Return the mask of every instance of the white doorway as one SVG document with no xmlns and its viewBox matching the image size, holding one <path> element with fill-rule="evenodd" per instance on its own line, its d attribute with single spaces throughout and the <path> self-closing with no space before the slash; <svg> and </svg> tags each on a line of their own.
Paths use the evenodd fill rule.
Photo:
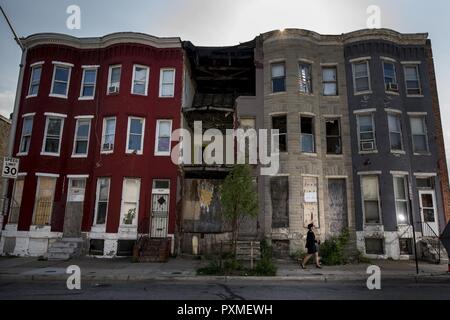
<svg viewBox="0 0 450 320">
<path fill-rule="evenodd" d="M 434 231 L 436 235 L 439 235 L 439 227 L 436 207 L 435 194 L 434 190 L 420 190 L 419 193 L 420 208 L 421 216 L 423 222 L 428 224 L 433 231 Z"/>
</svg>

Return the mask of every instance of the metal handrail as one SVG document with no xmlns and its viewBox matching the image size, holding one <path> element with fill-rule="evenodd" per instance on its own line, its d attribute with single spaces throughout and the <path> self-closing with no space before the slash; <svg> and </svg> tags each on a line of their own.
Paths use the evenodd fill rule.
<svg viewBox="0 0 450 320">
<path fill-rule="evenodd" d="M 433 243 L 428 242 L 433 248 L 438 255 L 438 262 L 436 263 L 440 263 L 441 259 L 441 244 L 440 237 L 433 229 L 429 224 L 429 223 L 424 221 L 420 221 L 417 223 L 421 223 L 422 231 L 422 236 L 428 238 L 433 238 L 437 240 L 436 243 L 438 244 L 436 245 Z"/>
</svg>

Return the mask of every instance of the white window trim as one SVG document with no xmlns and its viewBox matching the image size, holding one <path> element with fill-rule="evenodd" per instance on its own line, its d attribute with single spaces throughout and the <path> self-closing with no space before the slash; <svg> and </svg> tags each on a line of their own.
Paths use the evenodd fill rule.
<svg viewBox="0 0 450 320">
<path fill-rule="evenodd" d="M 366 109 L 362 109 L 354 110 L 353 113 L 358 115 L 361 114 L 375 113 L 376 112 L 376 108 L 368 108 Z"/>
<path fill-rule="evenodd" d="M 65 117 L 52 115 L 47 115 L 47 113 L 45 113 L 46 117 L 45 123 L 45 127 L 41 152 L 40 154 L 42 155 L 49 156 L 55 156 L 59 157 L 61 149 L 63 132 L 64 127 Z M 49 117 L 50 118 L 60 118 L 61 120 L 61 126 L 59 138 L 59 142 L 58 151 L 57 153 L 49 152 L 45 152 L 45 143 L 47 134 Z"/>
<path fill-rule="evenodd" d="M 131 90 L 131 94 L 133 95 L 146 96 L 148 95 L 149 79 L 150 68 L 147 66 L 138 64 L 134 64 L 133 67 L 132 77 Z M 135 74 L 136 68 L 143 68 L 147 70 L 146 75 L 145 86 L 145 90 L 144 94 L 139 93 L 135 93 L 134 90 Z"/>
<path fill-rule="evenodd" d="M 109 88 L 111 87 L 112 69 L 115 68 L 120 68 L 120 73 L 119 84 L 118 86 L 119 90 L 116 94 L 120 92 L 121 81 L 122 75 L 122 65 L 120 64 L 116 64 L 114 65 L 110 65 L 108 69 L 108 80 L 106 89 L 106 93 L 107 95 L 111 95 L 112 93 L 109 92 Z"/>
<path fill-rule="evenodd" d="M 358 172 L 360 183 L 361 203 L 362 207 L 363 219 L 363 224 L 364 226 L 383 225 L 383 218 L 381 202 L 380 187 L 380 178 L 381 172 L 378 173 L 378 171 L 374 171 L 373 173 L 369 172 Z M 379 222 L 377 223 L 367 223 L 366 220 L 365 215 L 365 211 L 363 185 L 362 183 L 364 176 L 377 176 L 378 192 L 378 208 Z"/>
<path fill-rule="evenodd" d="M 96 89 L 97 83 L 98 71 L 98 67 L 100 66 L 82 66 L 82 76 L 80 90 L 80 94 L 78 100 L 94 100 L 95 96 Z M 88 70 L 95 70 L 96 72 L 94 82 L 93 95 L 91 96 L 82 96 L 84 83 L 85 73 Z"/>
<path fill-rule="evenodd" d="M 121 227 L 130 228 L 135 228 L 137 227 L 137 223 L 139 220 L 139 211 L 140 199 L 141 187 L 142 183 L 141 178 L 125 177 L 123 178 L 122 189 L 121 197 L 120 218 L 120 222 L 119 226 Z M 136 211 L 135 222 L 131 224 L 124 224 L 123 221 L 124 217 L 123 213 L 124 204 L 128 202 L 124 202 L 124 196 L 125 184 L 126 180 L 138 180 L 139 182 L 139 190 L 136 201 Z"/>
<path fill-rule="evenodd" d="M 271 62 L 269 62 L 270 78 L 271 90 L 270 94 L 273 95 L 284 93 L 288 92 L 287 91 L 287 83 L 286 66 L 286 62 L 283 58 L 283 60 L 275 60 Z M 283 65 L 284 71 L 284 75 L 285 87 L 284 91 L 278 91 L 274 92 L 273 83 L 273 79 L 274 79 L 272 71 L 272 69 L 274 65 Z M 276 78 L 282 78 L 280 77 L 275 77 Z"/>
<path fill-rule="evenodd" d="M 35 67 L 41 67 L 41 74 L 39 80 L 39 85 L 38 92 L 39 92 L 42 75 L 44 61 L 39 61 L 30 65 L 31 72 L 30 75 L 30 80 L 28 89 L 26 99 L 29 98 L 38 96 L 38 93 L 34 94 L 30 94 L 30 91 L 32 83 L 32 79 Z"/>
<path fill-rule="evenodd" d="M 128 149 L 129 140 L 130 136 L 131 122 L 132 119 L 135 119 L 142 120 L 142 124 L 141 143 L 141 149 L 135 153 L 138 155 L 142 155 L 143 153 L 144 144 L 145 126 L 145 119 L 144 117 L 130 116 L 128 118 L 127 133 L 127 135 L 125 153 L 128 154 L 133 154 L 135 150 Z"/>
<path fill-rule="evenodd" d="M 74 119 L 93 119 L 94 117 L 94 115 L 78 115 L 80 116 L 75 116 Z"/>
<path fill-rule="evenodd" d="M 393 65 L 394 73 L 394 81 L 393 83 L 398 85 L 398 79 L 397 74 L 396 61 L 392 59 L 384 58 L 381 59 L 382 61 L 383 77 L 383 81 L 384 85 L 385 93 L 389 94 L 393 94 L 398 95 L 399 93 L 400 92 L 391 91 L 387 90 L 385 79 L 386 78 L 385 71 L 385 67 L 384 69 L 385 63 L 389 63 Z"/>
<path fill-rule="evenodd" d="M 359 154 L 374 153 L 378 153 L 378 148 L 376 136 L 375 117 L 375 112 L 360 112 L 356 114 L 357 135 L 358 137 L 358 148 Z M 370 115 L 372 119 L 373 135 L 374 149 L 372 150 L 361 150 L 361 141 L 360 137 L 361 133 L 360 130 L 359 117 L 362 116 L 368 116 Z"/>
<path fill-rule="evenodd" d="M 393 112 L 387 111 L 387 117 L 389 138 L 390 148 L 390 152 L 393 153 L 398 153 L 400 154 L 405 153 L 405 147 L 403 139 L 403 132 L 404 126 L 402 126 L 402 122 L 401 111 L 399 112 Z M 392 116 L 398 119 L 399 121 L 400 128 L 400 132 L 392 132 L 395 133 L 399 133 L 400 135 L 401 149 L 392 149 L 392 144 L 390 136 L 391 132 L 389 128 L 389 116 Z"/>
<path fill-rule="evenodd" d="M 176 73 L 176 69 L 174 68 L 162 68 L 160 69 L 160 73 L 159 92 L 159 98 L 173 98 L 175 94 L 175 85 Z M 164 71 L 173 71 L 173 80 L 172 85 L 173 87 L 172 94 L 167 96 L 162 95 L 163 76 Z"/>
<path fill-rule="evenodd" d="M 67 115 L 65 114 L 57 113 L 49 112 L 45 112 L 44 115 L 45 116 L 58 117 L 63 118 L 67 118 Z"/>
<path fill-rule="evenodd" d="M 370 94 L 372 93 L 371 78 L 370 66 L 369 62 L 371 58 L 369 57 L 365 57 L 367 58 L 361 58 L 349 60 L 352 65 L 352 75 L 353 87 L 354 95 L 361 95 Z M 355 70 L 355 64 L 358 63 L 362 63 L 365 62 L 367 67 L 368 86 L 368 90 L 362 91 L 357 91 L 356 85 Z"/>
<path fill-rule="evenodd" d="M 407 114 L 411 117 L 409 117 L 411 132 L 411 138 L 413 154 L 416 155 L 429 155 L 430 153 L 430 147 L 428 131 L 427 118 L 427 116 L 422 114 Z M 425 152 L 416 152 L 415 149 L 414 138 L 414 134 L 412 133 L 411 120 L 413 118 L 421 118 L 424 129 L 425 140 L 427 149 Z"/>
<path fill-rule="evenodd" d="M 411 62 L 401 62 L 402 66 L 403 64 L 404 79 L 405 91 L 406 97 L 415 98 L 419 97 L 424 97 L 423 94 L 423 90 L 422 83 L 420 75 L 419 66 L 422 63 L 419 61 L 413 61 Z M 408 67 L 415 67 L 416 71 L 418 84 L 420 92 L 419 94 L 408 94 L 407 80 L 406 77 L 406 68 Z"/>
<path fill-rule="evenodd" d="M 97 177 L 96 188 L 95 210 L 94 215 L 93 225 L 94 227 L 101 226 L 106 226 L 108 217 L 109 206 L 110 202 L 110 197 L 111 181 L 111 177 Z M 102 224 L 97 224 L 98 206 L 99 199 L 100 193 L 100 180 L 103 179 L 109 179 L 108 188 L 108 196 L 106 210 L 105 218 L 105 222 Z"/>
<path fill-rule="evenodd" d="M 59 178 L 59 174 L 37 173 L 36 174 L 37 178 L 38 176 L 35 194 L 35 198 L 33 207 L 33 211 L 31 223 L 30 227 L 35 226 L 34 222 L 35 220 L 36 210 L 36 206 L 39 192 L 40 188 L 40 181 L 39 177 L 43 177 L 56 178 L 54 189 L 54 191 L 56 190 L 57 179 Z M 54 200 L 55 192 L 52 193 L 52 200 L 51 202 L 52 204 L 49 219 L 49 227 L 51 224 L 53 214 L 54 204 Z"/>
<path fill-rule="evenodd" d="M 103 154 L 112 154 L 114 151 L 116 134 L 117 118 L 118 117 L 112 116 L 108 117 L 104 117 L 103 119 L 102 130 L 102 135 L 100 149 L 100 153 Z M 105 133 L 106 128 L 106 124 L 108 119 L 114 119 L 115 123 L 114 137 L 113 144 L 113 149 L 111 150 L 103 150 L 103 146 L 105 142 L 105 138 L 106 132 Z"/>
<path fill-rule="evenodd" d="M 68 173 L 67 178 L 72 179 L 80 179 L 87 178 L 85 179 L 89 178 L 89 174 L 69 174 Z"/>
<path fill-rule="evenodd" d="M 91 127 L 92 124 L 90 118 L 78 118 L 76 121 L 73 145 L 71 158 L 87 158 L 88 156 L 90 139 Z M 77 139 L 77 132 L 79 125 L 80 120 L 82 121 L 86 121 L 86 119 L 89 123 L 89 127 L 88 131 L 87 142 L 86 153 L 84 154 L 75 154 L 76 143 Z"/>
<path fill-rule="evenodd" d="M 35 113 L 30 113 L 22 115 L 23 120 L 19 146 L 19 151 L 16 155 L 17 156 L 24 156 L 28 155 L 30 147 L 31 147 L 31 141 L 33 132 L 34 122 L 34 117 Z M 22 148 L 22 144 L 24 131 L 24 127 L 26 118 L 31 118 L 32 123 L 31 127 L 30 138 L 30 144 L 27 151 L 26 152 L 22 152 L 20 151 Z"/>
<path fill-rule="evenodd" d="M 171 152 L 171 145 L 172 131 L 172 127 L 173 123 L 172 119 L 157 119 L 156 131 L 155 136 L 155 140 L 154 155 L 157 156 L 170 156 Z M 169 121 L 170 123 L 170 134 L 169 151 L 167 152 L 158 151 L 159 130 L 160 122 L 162 122 L 162 121 L 166 122 Z"/>
<path fill-rule="evenodd" d="M 52 64 L 54 65 L 53 68 L 53 72 L 51 86 L 49 97 L 63 98 L 67 100 L 68 96 L 70 85 L 71 75 L 72 69 L 74 65 L 70 63 L 61 62 L 57 61 L 53 61 Z M 55 77 L 56 73 L 56 69 L 58 66 L 62 67 L 69 68 L 67 83 L 66 91 L 65 95 L 51 93 L 53 92 Z"/>
<path fill-rule="evenodd" d="M 419 177 L 425 177 L 423 178 L 432 177 L 436 177 L 437 175 L 437 173 L 428 173 L 420 172 L 416 172 L 415 171 L 414 176 Z"/>
</svg>

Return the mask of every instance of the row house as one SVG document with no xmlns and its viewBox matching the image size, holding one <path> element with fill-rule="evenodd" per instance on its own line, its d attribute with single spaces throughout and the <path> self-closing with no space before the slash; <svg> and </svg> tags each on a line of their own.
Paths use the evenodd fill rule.
<svg viewBox="0 0 450 320">
<path fill-rule="evenodd" d="M 308 223 L 315 223 L 317 238 L 324 240 L 348 230 L 350 238 L 347 250 L 379 258 L 407 259 L 413 255 L 413 237 L 429 250 L 450 219 L 450 195 L 431 44 L 426 34 L 402 34 L 386 29 L 364 30 L 338 35 L 323 35 L 307 30 L 285 29 L 267 32 L 239 45 L 223 47 L 200 47 L 177 38 L 158 38 L 138 33 L 118 33 L 99 38 L 80 39 L 57 34 L 37 34 L 23 40 L 27 49 L 23 86 L 17 116 L 13 156 L 20 158 L 20 175 L 9 187 L 10 205 L 0 244 L 2 253 L 21 255 L 40 255 L 59 247 L 61 241 L 82 243 L 85 254 L 111 256 L 129 255 L 140 235 L 146 234 L 174 253 L 206 254 L 216 251 L 231 237 L 231 227 L 223 216 L 220 203 L 220 186 L 233 165 L 212 162 L 205 158 L 211 139 L 205 138 L 204 133 L 211 130 L 225 135 L 228 129 L 277 129 L 279 168 L 275 174 L 262 175 L 262 164 L 251 165 L 259 205 L 258 217 L 242 221 L 239 240 L 270 240 L 276 256 L 283 257 L 304 248 Z M 191 153 L 191 163 L 172 163 L 171 152 L 175 146 L 174 131 L 179 128 L 186 129 L 194 139 L 181 149 Z M 235 147 L 231 155 L 224 152 L 224 159 L 237 159 Z M 200 141 L 194 138 L 196 132 L 201 134 Z"/>
<path fill-rule="evenodd" d="M 86 253 L 101 256 L 130 255 L 138 233 L 151 233 L 152 237 L 168 239 L 173 249 L 176 217 L 178 167 L 171 162 L 171 131 L 180 127 L 180 113 L 182 101 L 183 53 L 179 38 L 161 38 L 135 33 L 116 33 L 100 38 L 77 38 L 56 34 L 39 34 L 30 36 L 22 40 L 26 48 L 26 65 L 18 113 L 13 156 L 20 159 L 20 173 L 10 190 L 10 209 L 1 240 L 1 246 L 4 253 L 19 255 L 41 255 L 55 247 L 61 247 L 57 242 L 65 239 L 76 247 L 81 240 Z"/>
</svg>

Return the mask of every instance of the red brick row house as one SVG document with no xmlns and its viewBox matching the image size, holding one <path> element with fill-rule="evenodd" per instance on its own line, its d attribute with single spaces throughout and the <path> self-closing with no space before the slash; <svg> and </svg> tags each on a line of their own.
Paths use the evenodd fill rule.
<svg viewBox="0 0 450 320">
<path fill-rule="evenodd" d="M 98 38 L 78 38 L 57 34 L 37 34 L 24 39 L 26 61 L 15 135 L 13 156 L 20 159 L 19 177 L 10 187 L 10 207 L 0 244 L 3 252 L 16 255 L 43 255 L 58 243 L 61 238 L 75 241 L 81 238 L 86 250 L 91 254 L 110 256 L 129 254 L 139 232 L 151 233 L 153 237 L 173 239 L 175 231 L 176 211 L 176 192 L 178 167 L 172 163 L 170 133 L 179 127 L 184 72 L 182 42 L 177 38 L 160 38 L 138 33 L 117 33 Z"/>
</svg>

